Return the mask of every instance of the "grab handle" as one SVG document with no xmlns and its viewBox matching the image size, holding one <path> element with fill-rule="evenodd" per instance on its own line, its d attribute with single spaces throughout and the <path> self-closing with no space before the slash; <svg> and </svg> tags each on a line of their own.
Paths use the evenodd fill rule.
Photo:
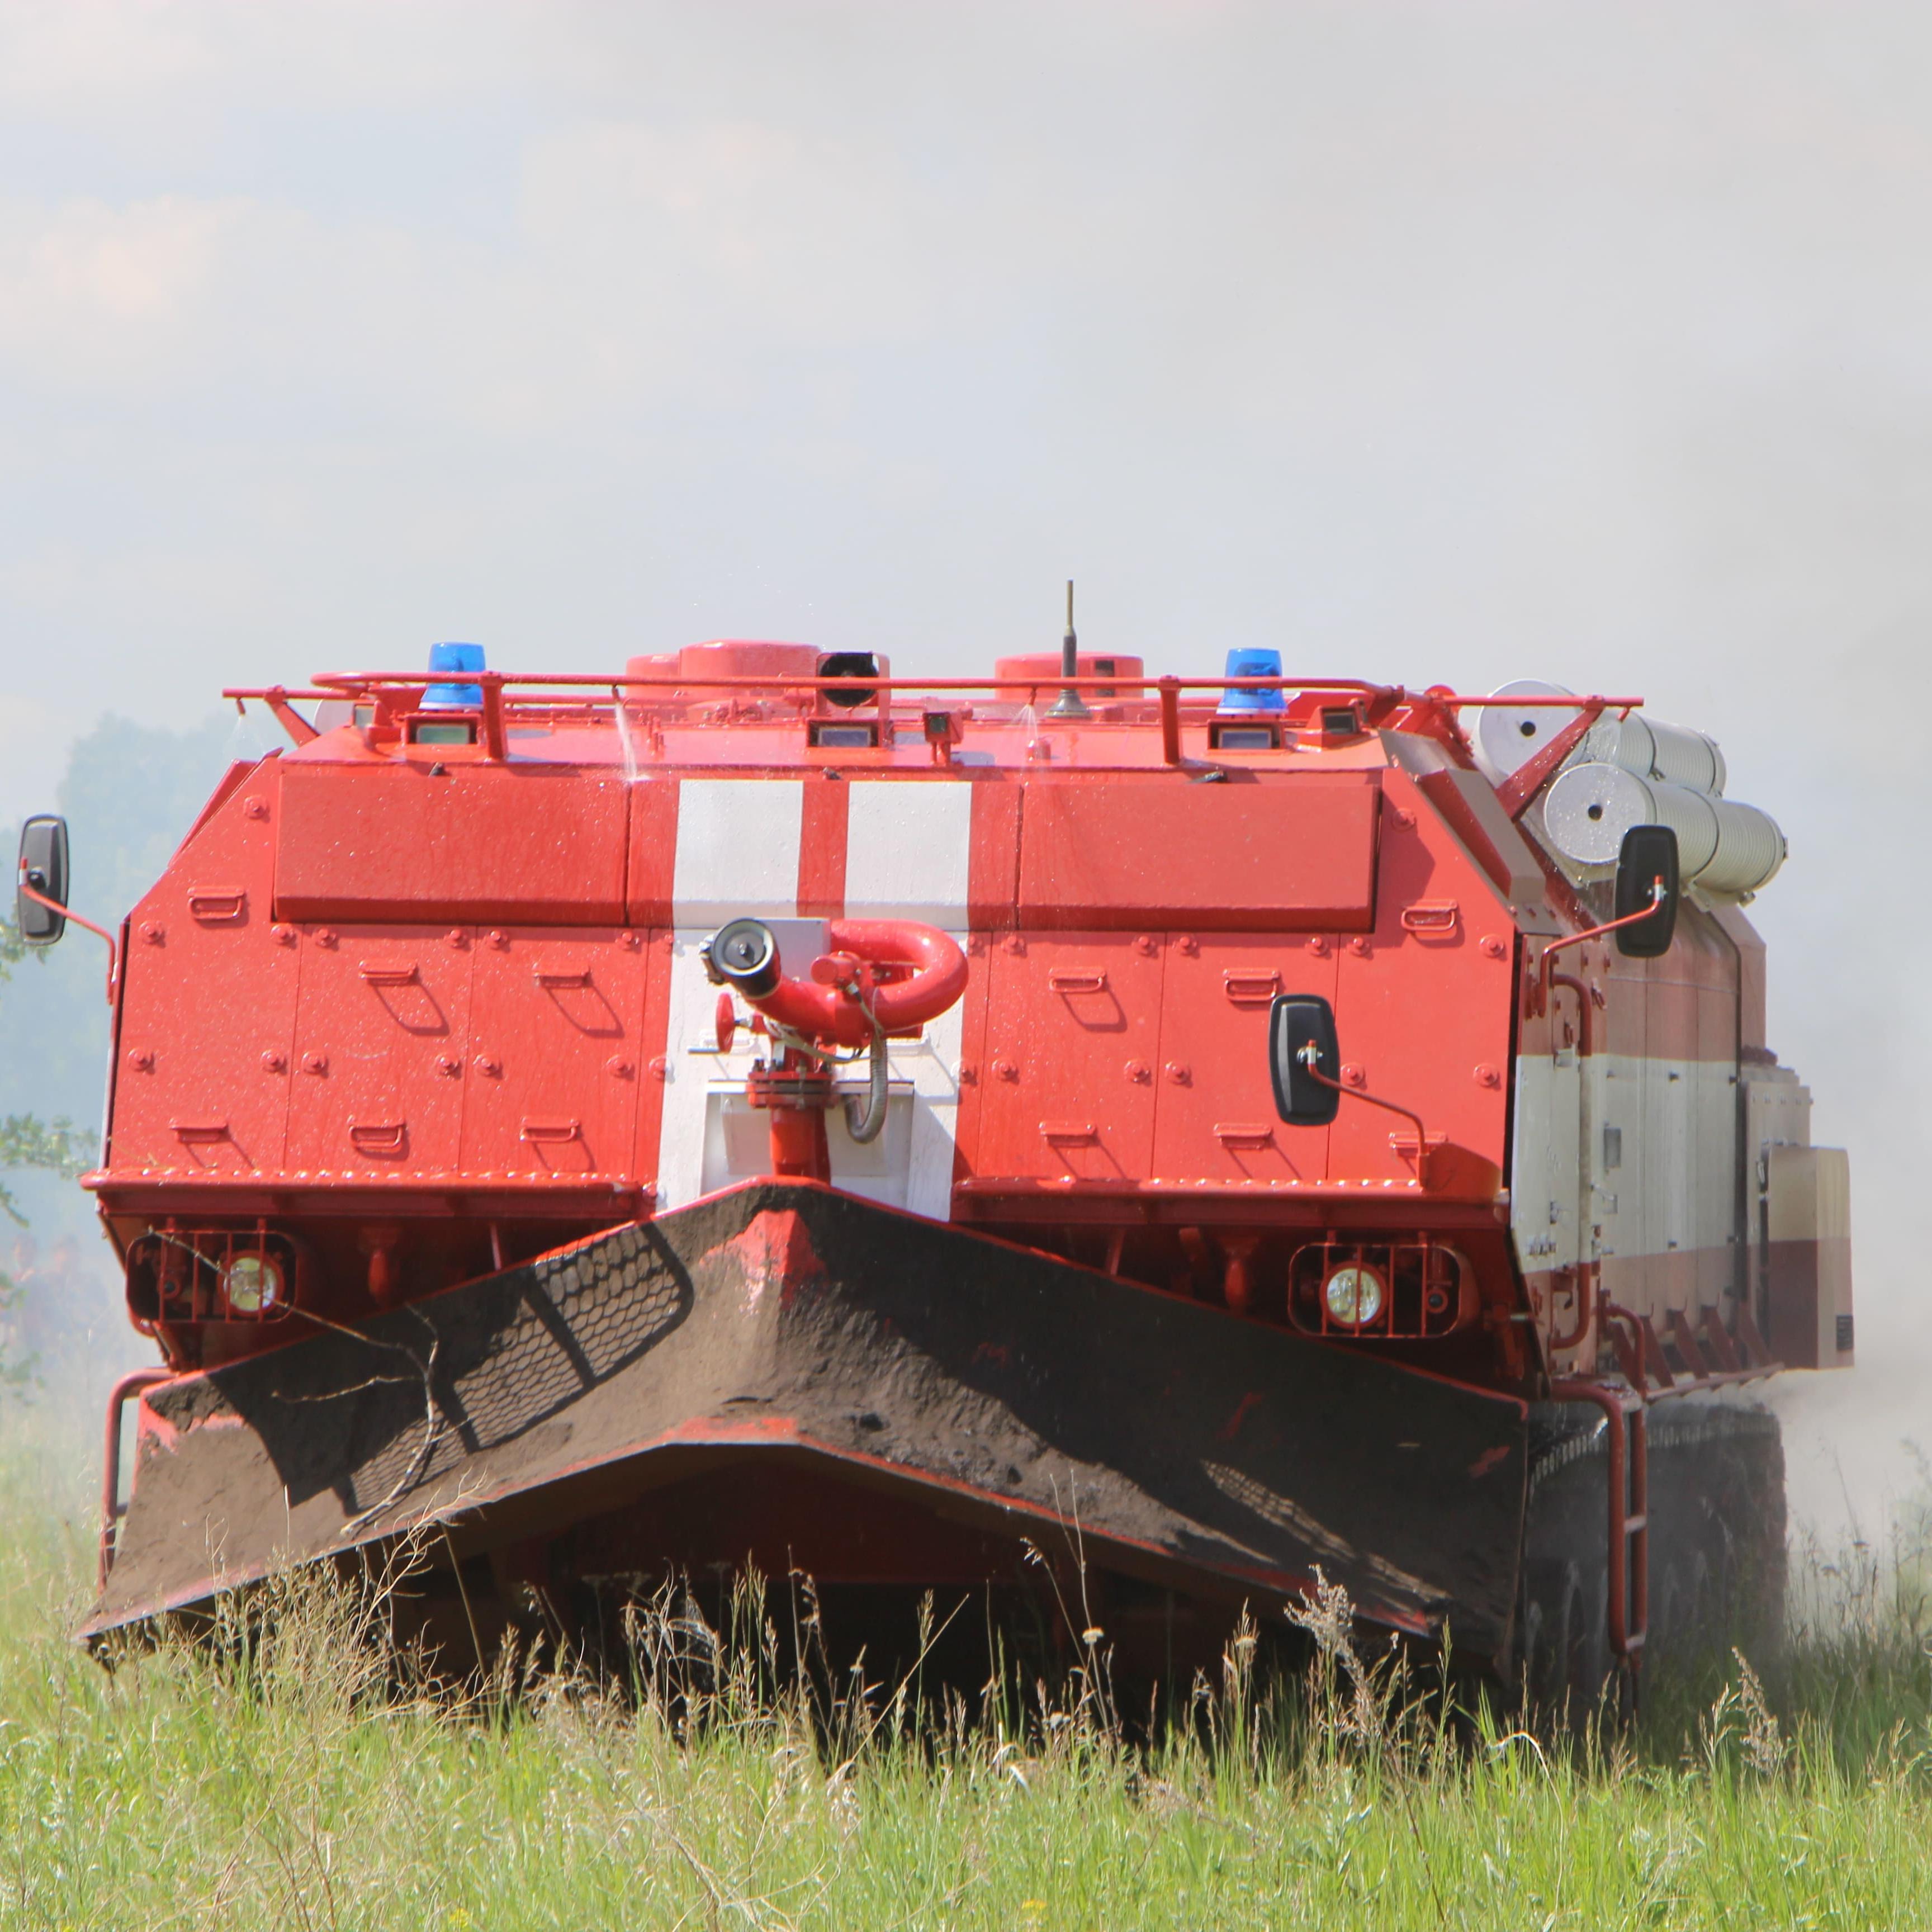
<svg viewBox="0 0 1932 1932">
<path fill-rule="evenodd" d="M 1106 990 L 1109 982 L 1105 969 L 1082 971 L 1056 969 L 1049 970 L 1047 982 L 1050 989 L 1060 993 L 1098 993 Z"/>
<path fill-rule="evenodd" d="M 238 922 L 246 913 L 247 895 L 244 890 L 224 891 L 190 890 L 187 896 L 188 909 L 191 916 L 205 922 Z"/>
</svg>

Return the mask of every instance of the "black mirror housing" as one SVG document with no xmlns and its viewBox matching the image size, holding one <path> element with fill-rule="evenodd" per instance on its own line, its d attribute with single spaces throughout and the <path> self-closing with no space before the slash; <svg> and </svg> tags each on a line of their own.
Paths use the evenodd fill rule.
<svg viewBox="0 0 1932 1932">
<path fill-rule="evenodd" d="M 70 888 L 68 828 L 64 818 L 48 814 L 28 818 L 21 830 L 17 874 L 21 888 L 28 887 L 64 908 Z M 67 922 L 62 913 L 16 890 L 16 926 L 22 941 L 33 946 L 50 946 L 62 938 Z"/>
<path fill-rule="evenodd" d="M 1334 1010 L 1329 1001 L 1320 996 L 1281 994 L 1274 998 L 1270 1012 L 1269 1049 L 1274 1094 L 1279 1116 L 1286 1124 L 1298 1126 L 1324 1126 L 1336 1117 L 1341 1096 L 1336 1088 L 1312 1077 L 1307 1063 L 1311 1056 L 1316 1069 L 1332 1082 L 1340 1081 L 1339 1048 Z"/>
<path fill-rule="evenodd" d="M 1681 891 L 1678 839 L 1674 830 L 1662 824 L 1630 826 L 1622 840 L 1616 878 L 1614 918 L 1631 919 L 1651 905 L 1659 880 L 1663 889 L 1650 915 L 1618 928 L 1615 935 L 1618 952 L 1625 957 L 1646 958 L 1660 957 L 1669 951 L 1672 942 Z"/>
</svg>

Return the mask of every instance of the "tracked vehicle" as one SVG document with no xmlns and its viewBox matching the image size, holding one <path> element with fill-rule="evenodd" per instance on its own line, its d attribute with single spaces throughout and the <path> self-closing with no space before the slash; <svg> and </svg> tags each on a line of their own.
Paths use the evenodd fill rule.
<svg viewBox="0 0 1932 1932">
<path fill-rule="evenodd" d="M 521 1617 L 585 1637 L 658 1577 L 800 1570 L 858 1612 L 933 1591 L 1003 1602 L 1054 1586 L 1130 1669 L 1158 1673 L 1213 1654 L 1244 1601 L 1269 1614 L 1323 1570 L 1371 1622 L 1550 1692 L 1589 1686 L 1677 1637 L 1775 1622 L 1784 1539 L 1778 1433 L 1746 1384 L 1852 1356 L 1844 1156 L 1808 1144 L 1808 1095 L 1764 1042 L 1764 950 L 1741 908 L 1784 856 L 1776 826 L 1725 796 L 1717 748 L 1617 698 L 1519 686 L 1487 698 L 1284 675 L 1272 652 L 1234 652 L 1223 680 L 1149 677 L 1141 660 L 1078 650 L 1000 660 L 989 680 L 904 682 L 868 654 L 722 640 L 574 678 L 501 675 L 471 646 L 437 646 L 430 669 L 229 693 L 280 718 L 290 748 L 230 770 L 160 879 L 110 939 L 114 1060 L 100 1166 L 86 1178 L 125 1269 L 129 1316 L 161 1359 L 116 1389 L 108 1419 L 100 1596 L 87 1634 L 207 1604 L 221 1587 L 424 1531 L 423 1612 L 458 1651 Z M 23 838 L 20 916 L 28 938 L 58 938 L 67 900 L 65 828 L 43 818 Z"/>
</svg>

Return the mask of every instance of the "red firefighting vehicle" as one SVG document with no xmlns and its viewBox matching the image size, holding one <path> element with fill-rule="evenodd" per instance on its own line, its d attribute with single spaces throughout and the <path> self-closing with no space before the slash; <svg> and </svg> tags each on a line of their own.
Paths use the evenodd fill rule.
<svg viewBox="0 0 1932 1932">
<path fill-rule="evenodd" d="M 581 1635 L 658 1576 L 802 1570 L 855 1606 L 932 1590 L 1024 1595 L 1042 1570 L 1078 1564 L 1082 1604 L 1128 1668 L 1210 1654 L 1243 1602 L 1273 1606 L 1324 1570 L 1372 1622 L 1561 1693 L 1684 1634 L 1775 1618 L 1784 1544 L 1781 1452 L 1774 1421 L 1738 1384 L 1852 1359 L 1845 1159 L 1808 1144 L 1808 1094 L 1766 1046 L 1764 950 L 1741 908 L 1785 855 L 1770 819 L 1727 798 L 1718 748 L 1621 698 L 1520 685 L 1486 698 L 1285 675 L 1273 652 L 1235 652 L 1223 680 L 1180 680 L 1072 644 L 998 662 L 988 680 L 907 682 L 869 653 L 720 640 L 574 677 L 502 675 L 472 646 L 437 646 L 429 673 L 343 675 L 229 695 L 273 712 L 290 748 L 230 770 L 165 872 L 110 940 L 113 1069 L 95 1196 L 157 1364 L 117 1387 L 109 1416 L 100 1592 L 87 1633 L 196 1606 L 274 1568 L 422 1532 L 424 1610 L 459 1648 L 523 1616 Z M 58 938 L 68 896 L 65 827 L 44 818 L 24 833 L 19 916 L 29 940 Z"/>
</svg>

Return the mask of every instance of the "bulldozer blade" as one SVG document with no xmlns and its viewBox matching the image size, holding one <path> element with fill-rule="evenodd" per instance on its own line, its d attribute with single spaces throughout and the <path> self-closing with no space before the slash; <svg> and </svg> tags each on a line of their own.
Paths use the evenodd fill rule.
<svg viewBox="0 0 1932 1932">
<path fill-rule="evenodd" d="M 1427 1638 L 1450 1624 L 1458 1652 L 1503 1658 L 1516 1589 L 1526 1494 L 1526 1407 L 1518 1401 L 1251 1322 L 1048 1256 L 803 1182 L 757 1181 L 410 1304 L 351 1329 L 321 1327 L 274 1351 L 146 1389 L 136 1409 L 135 1476 L 112 1566 L 82 1636 L 199 1606 L 278 1570 L 440 1524 L 468 1550 L 632 1510 L 662 1486 L 734 1468 L 717 1508 L 743 1494 L 745 1466 L 832 1475 L 864 1509 L 866 1492 L 974 1534 L 1078 1547 L 1083 1558 L 1178 1591 L 1269 1607 L 1307 1587 L 1318 1566 L 1371 1620 Z"/>
</svg>

